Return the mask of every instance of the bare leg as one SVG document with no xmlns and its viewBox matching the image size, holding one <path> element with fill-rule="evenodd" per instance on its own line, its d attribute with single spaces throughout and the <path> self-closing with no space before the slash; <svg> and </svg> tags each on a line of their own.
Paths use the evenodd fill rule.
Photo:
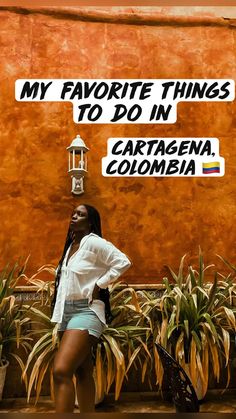
<svg viewBox="0 0 236 419">
<path fill-rule="evenodd" d="M 87 330 L 66 330 L 63 335 L 58 352 L 55 357 L 54 364 L 54 372 L 53 372 L 55 388 L 56 413 L 62 413 L 66 412 L 68 413 L 73 412 L 74 408 L 75 396 L 73 380 L 72 379 L 75 372 L 84 362 L 91 353 L 91 341 Z"/>
<path fill-rule="evenodd" d="M 93 412 L 95 409 L 95 386 L 93 376 L 93 362 L 91 352 L 91 350 L 87 357 L 81 365 L 77 368 L 76 373 L 77 382 L 76 386 L 78 402 L 79 404 L 79 408 L 81 413 L 88 412 Z M 91 347 L 96 345 L 99 340 L 95 337 L 90 335 L 89 337 L 91 343 Z"/>
</svg>

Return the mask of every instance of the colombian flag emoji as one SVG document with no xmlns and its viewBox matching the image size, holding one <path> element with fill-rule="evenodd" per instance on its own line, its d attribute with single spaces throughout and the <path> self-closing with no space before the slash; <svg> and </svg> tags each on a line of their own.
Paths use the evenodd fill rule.
<svg viewBox="0 0 236 419">
<path fill-rule="evenodd" d="M 216 173 L 220 173 L 220 162 L 212 162 L 208 163 L 202 163 L 202 166 L 203 174 L 209 174 Z"/>
</svg>

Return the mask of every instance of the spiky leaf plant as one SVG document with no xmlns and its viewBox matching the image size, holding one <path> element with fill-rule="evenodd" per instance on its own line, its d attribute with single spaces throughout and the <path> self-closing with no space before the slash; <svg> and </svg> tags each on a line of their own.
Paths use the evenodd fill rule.
<svg viewBox="0 0 236 419">
<path fill-rule="evenodd" d="M 115 383 L 115 398 L 118 399 L 124 379 L 127 378 L 127 374 L 132 365 L 137 366 L 142 368 L 142 377 L 144 381 L 149 360 L 151 362 L 149 351 L 145 342 L 149 339 L 150 329 L 149 325 L 136 325 L 142 317 L 142 314 L 136 293 L 132 288 L 125 288 L 124 290 L 116 292 L 120 284 L 116 284 L 111 287 L 111 305 L 112 311 L 115 317 L 112 323 L 106 328 L 101 337 L 97 346 L 95 356 L 95 378 L 96 382 L 97 398 L 100 399 L 103 393 L 108 393 L 113 383 Z M 37 311 L 38 319 L 43 323 L 39 339 L 34 346 L 31 352 L 26 365 L 23 376 L 25 380 L 28 375 L 27 398 L 29 402 L 33 387 L 36 391 L 36 404 L 39 398 L 43 381 L 48 370 L 50 374 L 51 390 L 51 395 L 53 398 L 53 382 L 52 373 L 53 361 L 58 345 L 57 327 L 53 326 L 49 317 L 38 309 Z"/>
<path fill-rule="evenodd" d="M 151 330 L 149 326 L 148 319 L 143 316 L 137 292 L 131 287 L 126 287 L 121 290 L 117 290 L 122 283 L 116 283 L 111 288 L 111 304 L 112 312 L 115 317 L 111 324 L 103 333 L 97 349 L 96 360 L 97 381 L 99 384 L 98 391 L 105 390 L 105 393 L 108 393 L 113 382 L 115 382 L 115 399 L 118 400 L 124 379 L 128 379 L 128 373 L 131 367 L 141 370 L 141 378 L 143 382 L 146 375 L 148 365 L 152 363 L 151 355 L 148 349 L 147 343 L 149 339 Z"/>
<path fill-rule="evenodd" d="M 6 362 L 6 358 L 9 362 L 13 356 L 16 359 L 22 370 L 24 367 L 24 359 L 29 351 L 31 350 L 31 343 L 32 339 L 31 334 L 31 321 L 29 315 L 30 307 L 18 300 L 14 294 L 20 277 L 24 270 L 24 266 L 20 268 L 17 262 L 11 269 L 8 264 L 0 273 L 0 365 L 4 365 Z M 21 347 L 24 352 L 20 351 Z"/>
<path fill-rule="evenodd" d="M 235 308 L 231 306 L 232 296 L 235 292 L 236 288 L 230 275 L 220 280 L 216 272 L 213 283 L 206 283 L 204 275 L 210 266 L 204 267 L 202 252 L 199 249 L 199 266 L 198 271 L 189 266 L 187 275 L 183 274 L 185 255 L 181 260 L 179 271 L 177 275 L 170 267 L 171 280 L 164 278 L 165 290 L 159 302 L 154 306 L 155 314 L 158 319 L 153 327 L 156 325 L 155 339 L 159 341 L 178 361 L 189 374 L 193 384 L 197 388 L 199 380 L 202 388 L 202 398 L 208 389 L 209 366 L 211 366 L 215 379 L 219 382 L 221 370 L 227 369 L 227 386 L 230 379 L 229 357 L 230 349 L 230 333 L 235 334 L 236 323 L 235 318 Z M 162 382 L 162 371 L 157 369 L 157 381 Z"/>
</svg>

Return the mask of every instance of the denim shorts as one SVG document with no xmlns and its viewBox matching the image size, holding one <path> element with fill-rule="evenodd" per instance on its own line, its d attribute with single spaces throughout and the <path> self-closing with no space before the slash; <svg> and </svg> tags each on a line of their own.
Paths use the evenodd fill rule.
<svg viewBox="0 0 236 419">
<path fill-rule="evenodd" d="M 105 326 L 100 320 L 94 311 L 89 308 L 88 303 L 88 299 L 83 299 L 79 300 L 66 300 L 65 303 L 63 316 L 62 321 L 59 325 L 58 331 L 62 331 L 75 329 L 84 330 L 88 330 L 89 334 L 99 338 L 104 330 Z"/>
</svg>

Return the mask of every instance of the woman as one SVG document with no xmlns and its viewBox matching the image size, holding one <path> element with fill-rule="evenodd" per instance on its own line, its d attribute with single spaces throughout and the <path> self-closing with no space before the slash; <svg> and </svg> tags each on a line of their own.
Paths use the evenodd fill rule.
<svg viewBox="0 0 236 419">
<path fill-rule="evenodd" d="M 92 347 L 97 343 L 100 336 L 106 326 L 106 319 L 105 314 L 109 316 L 109 302 L 107 298 L 107 286 L 115 280 L 130 267 L 131 263 L 125 255 L 109 242 L 102 238 L 100 218 L 98 211 L 89 205 L 79 205 L 73 212 L 62 257 L 58 265 L 56 278 L 53 315 L 51 321 L 59 323 L 59 328 L 61 339 L 59 348 L 54 361 L 54 377 L 56 412 L 73 412 L 75 400 L 74 385 L 72 380 L 74 373 L 77 377 L 77 394 L 80 412 L 87 412 L 94 411 L 95 389 L 93 377 Z"/>
</svg>

